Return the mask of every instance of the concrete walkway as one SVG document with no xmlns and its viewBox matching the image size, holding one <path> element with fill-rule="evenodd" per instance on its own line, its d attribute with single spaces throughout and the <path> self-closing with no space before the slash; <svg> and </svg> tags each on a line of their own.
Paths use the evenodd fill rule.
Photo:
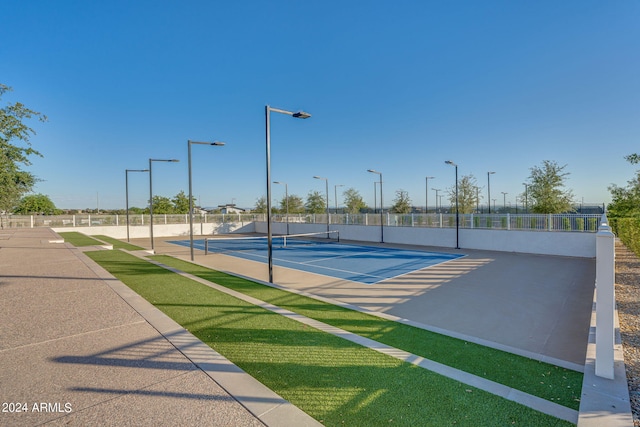
<svg viewBox="0 0 640 427">
<path fill-rule="evenodd" d="M 278 396 L 205 345 L 91 261 L 79 250 L 58 241 L 59 237 L 48 228 L 0 230 L 0 396 L 3 403 L 0 426 L 42 425 L 100 425 L 263 426 L 320 425 L 316 421 Z"/>
</svg>

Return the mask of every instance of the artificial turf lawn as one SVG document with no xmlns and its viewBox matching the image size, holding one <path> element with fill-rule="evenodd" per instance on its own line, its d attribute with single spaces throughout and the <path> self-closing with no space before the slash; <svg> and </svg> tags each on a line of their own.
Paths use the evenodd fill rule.
<svg viewBox="0 0 640 427">
<path fill-rule="evenodd" d="M 84 234 L 77 232 L 61 232 L 57 233 L 62 237 L 68 242 L 78 247 L 83 246 L 87 246 L 102 245 L 103 243 L 88 236 Z"/>
<path fill-rule="evenodd" d="M 280 307 L 388 345 L 499 383 L 554 402 L 578 411 L 584 374 L 502 351 L 464 341 L 327 303 L 223 273 L 167 256 L 154 256 L 152 258 L 167 265 Z"/>
<path fill-rule="evenodd" d="M 113 238 L 108 236 L 102 235 L 98 235 L 94 236 L 105 242 L 112 244 L 114 249 L 123 249 L 133 251 L 139 250 L 143 250 L 144 248 Z"/>
<path fill-rule="evenodd" d="M 414 426 L 468 425 L 473 426 L 515 425 L 562 426 L 571 424 L 423 369 L 302 324 L 235 298 L 120 251 L 100 251 L 86 253 L 115 276 L 206 343 L 280 395 L 326 425 L 340 425 L 367 426 L 387 424 Z"/>
</svg>

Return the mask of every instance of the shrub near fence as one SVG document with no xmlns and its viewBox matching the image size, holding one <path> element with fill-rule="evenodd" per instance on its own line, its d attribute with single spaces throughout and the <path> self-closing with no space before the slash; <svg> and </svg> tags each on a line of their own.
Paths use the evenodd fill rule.
<svg viewBox="0 0 640 427">
<path fill-rule="evenodd" d="M 636 255 L 640 256 L 640 218 L 614 218 L 609 221 L 613 231 L 622 242 L 626 246 L 633 251 Z"/>
</svg>

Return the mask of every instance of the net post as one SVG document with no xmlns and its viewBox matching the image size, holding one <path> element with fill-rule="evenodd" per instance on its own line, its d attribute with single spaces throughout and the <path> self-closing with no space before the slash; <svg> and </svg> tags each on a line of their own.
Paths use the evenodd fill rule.
<svg viewBox="0 0 640 427">
<path fill-rule="evenodd" d="M 205 257 L 208 253 L 208 240 L 206 236 L 205 239 Z"/>
</svg>

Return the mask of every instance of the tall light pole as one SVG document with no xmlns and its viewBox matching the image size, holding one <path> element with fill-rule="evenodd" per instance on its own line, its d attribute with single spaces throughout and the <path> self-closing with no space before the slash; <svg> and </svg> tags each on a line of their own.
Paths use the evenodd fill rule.
<svg viewBox="0 0 640 427">
<path fill-rule="evenodd" d="M 327 238 L 329 238 L 329 223 L 330 225 L 329 216 L 329 206 L 328 185 L 328 178 L 326 178 L 318 176 L 313 176 L 314 179 L 324 180 L 326 185 L 326 214 L 327 234 Z"/>
<path fill-rule="evenodd" d="M 337 191 L 337 187 L 342 187 L 345 185 L 341 184 L 337 184 L 339 185 L 334 185 L 334 189 L 335 205 L 335 210 L 336 216 L 338 213 L 338 204 Z"/>
<path fill-rule="evenodd" d="M 380 207 L 381 207 L 380 211 L 381 233 L 381 238 L 380 243 L 384 243 L 384 227 L 383 204 L 383 178 L 382 173 L 372 169 L 368 169 L 367 172 L 373 173 L 379 175 L 380 195 Z"/>
<path fill-rule="evenodd" d="M 527 183 L 523 183 L 523 184 L 525 187 L 525 213 L 528 213 L 528 185 Z"/>
<path fill-rule="evenodd" d="M 487 185 L 488 193 L 488 213 L 491 214 L 491 206 L 490 183 L 490 176 L 491 174 L 495 174 L 496 173 L 492 171 L 488 171 L 490 172 L 487 172 L 488 187 Z"/>
<path fill-rule="evenodd" d="M 374 214 L 376 213 L 377 209 L 377 187 L 378 181 L 374 181 Z"/>
<path fill-rule="evenodd" d="M 429 189 L 428 185 L 428 181 L 429 179 L 433 179 L 436 178 L 432 176 L 428 176 L 426 177 L 425 178 L 425 190 L 426 188 L 425 195 L 425 214 L 428 213 L 428 189 Z"/>
<path fill-rule="evenodd" d="M 285 185 L 285 194 L 286 214 L 286 234 L 289 235 L 289 209 L 288 188 L 288 184 L 283 182 L 277 181 L 272 182 L 275 184 Z"/>
<path fill-rule="evenodd" d="M 432 188 L 436 193 L 436 212 L 437 214 L 439 210 L 438 207 L 438 201 L 439 201 L 438 197 L 438 192 L 442 190 L 440 189 Z M 441 209 L 441 204 L 440 207 Z"/>
<path fill-rule="evenodd" d="M 126 197 L 126 213 L 127 235 L 127 242 L 130 242 L 129 225 L 129 213 L 128 194 L 128 173 L 131 172 L 149 172 L 149 170 L 148 169 L 142 170 L 131 170 L 127 169 L 125 173 Z"/>
<path fill-rule="evenodd" d="M 455 181 L 456 187 L 455 191 L 456 197 L 456 249 L 460 249 L 459 246 L 459 212 L 458 189 L 458 165 L 452 161 L 448 160 L 444 162 L 455 167 Z"/>
<path fill-rule="evenodd" d="M 503 209 L 506 213 L 506 194 L 508 194 L 508 192 L 501 192 L 503 195 Z"/>
<path fill-rule="evenodd" d="M 150 219 L 150 231 L 151 249 L 154 253 L 154 246 L 153 225 L 153 202 L 152 179 L 152 162 L 180 162 L 176 159 L 155 159 L 149 158 L 149 189 L 150 195 L 149 199 Z"/>
<path fill-rule="evenodd" d="M 188 167 L 189 189 L 189 214 L 190 236 L 190 255 L 191 261 L 194 261 L 193 229 L 193 211 L 192 180 L 192 161 L 191 148 L 192 144 L 204 145 L 217 146 L 224 146 L 226 143 L 217 141 L 213 142 L 200 142 L 188 140 Z"/>
<path fill-rule="evenodd" d="M 295 118 L 308 119 L 311 115 L 303 111 L 293 112 L 275 108 L 265 105 L 266 155 L 267 206 L 267 230 L 268 252 L 268 264 L 269 282 L 273 284 L 273 261 L 272 238 L 271 213 L 271 162 L 270 147 L 271 143 L 270 138 L 270 113 L 273 112 L 289 115 Z"/>
</svg>

